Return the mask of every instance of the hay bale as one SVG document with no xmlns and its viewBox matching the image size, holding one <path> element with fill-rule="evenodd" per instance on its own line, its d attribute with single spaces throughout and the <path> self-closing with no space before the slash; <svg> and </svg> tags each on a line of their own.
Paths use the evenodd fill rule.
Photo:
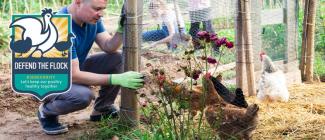
<svg viewBox="0 0 325 140">
<path fill-rule="evenodd" d="M 285 103 L 279 102 L 268 104 L 259 102 L 260 109 L 259 116 L 259 124 L 256 130 L 254 135 L 253 133 L 253 139 L 324 139 L 325 137 L 325 83 L 319 83 L 315 84 L 304 84 L 294 85 L 289 87 L 290 97 L 289 102 Z M 258 102 L 255 97 L 248 97 L 249 102 L 254 103 Z"/>
</svg>

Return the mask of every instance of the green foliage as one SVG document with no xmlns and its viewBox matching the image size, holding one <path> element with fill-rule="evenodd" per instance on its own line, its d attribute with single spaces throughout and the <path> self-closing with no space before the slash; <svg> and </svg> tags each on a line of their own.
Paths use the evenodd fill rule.
<svg viewBox="0 0 325 140">
<path fill-rule="evenodd" d="M 119 137 L 120 139 L 127 140 L 140 139 L 147 140 L 146 137 L 147 134 L 140 132 L 143 131 L 138 128 L 132 128 L 126 125 L 121 124 L 119 121 L 120 120 L 114 119 L 109 118 L 104 120 L 103 120 L 100 122 L 97 130 L 91 133 L 85 134 L 78 138 L 80 140 L 86 140 L 90 139 L 105 140 L 110 139 L 115 136 Z"/>
<path fill-rule="evenodd" d="M 72 0 L 10 0 L 12 1 L 7 0 L 5 1 L 0 1 L 0 15 L 2 19 L 10 19 L 11 14 L 32 13 L 39 13 L 42 9 L 47 7 L 51 8 L 55 11 L 57 11 L 64 6 L 71 4 Z M 106 9 L 106 14 L 119 14 L 123 3 L 123 0 L 117 0 L 119 1 L 111 0 L 110 0 Z"/>
<path fill-rule="evenodd" d="M 219 29 L 232 29 L 234 27 L 235 21 L 228 17 L 223 17 L 221 18 L 217 18 L 212 20 L 212 24 L 215 29 L 216 27 L 216 30 L 214 31 L 219 32 Z"/>
<path fill-rule="evenodd" d="M 223 29 L 218 31 L 217 30 L 218 36 L 222 36 L 226 37 L 229 41 L 235 42 L 235 29 Z"/>
<path fill-rule="evenodd" d="M 263 3 L 263 9 L 268 9 L 281 8 L 283 4 L 283 0 L 265 0 Z"/>
<path fill-rule="evenodd" d="M 318 9 L 316 15 L 316 22 L 315 39 L 315 51 L 321 52 L 325 52 L 325 1 L 321 1 L 318 3 L 320 3 L 317 8 Z"/>
<path fill-rule="evenodd" d="M 235 84 L 229 84 L 225 86 L 229 89 L 230 92 L 235 93 L 236 88 L 237 88 Z"/>
<path fill-rule="evenodd" d="M 8 47 L 9 38 L 9 34 L 8 29 L 5 28 L 7 27 L 4 27 L 0 26 L 0 50 L 4 49 Z"/>
<path fill-rule="evenodd" d="M 262 50 L 267 52 L 267 53 L 272 59 L 273 60 L 283 60 L 285 55 L 286 47 L 285 43 L 286 33 L 284 24 L 277 24 L 275 25 L 268 25 L 263 27 L 262 34 L 262 42 L 263 46 Z"/>
<path fill-rule="evenodd" d="M 234 50 L 224 50 L 224 54 L 223 55 L 219 61 L 221 64 L 228 64 L 232 62 L 235 62 L 236 56 L 234 52 L 236 51 Z M 216 56 L 217 56 L 216 52 L 215 55 Z"/>
<path fill-rule="evenodd" d="M 304 12 L 302 8 L 300 8 L 298 12 L 298 43 L 297 41 L 298 45 L 298 57 L 300 60 L 301 56 L 302 40 L 303 38 L 302 39 L 303 30 L 303 26 Z"/>
<path fill-rule="evenodd" d="M 222 76 L 224 80 L 229 80 L 233 78 L 235 78 L 236 74 L 235 70 L 228 70 L 230 71 L 226 71 L 222 73 Z"/>
<path fill-rule="evenodd" d="M 325 76 L 325 52 L 316 52 L 315 54 L 314 69 L 314 73 L 319 76 Z"/>
</svg>

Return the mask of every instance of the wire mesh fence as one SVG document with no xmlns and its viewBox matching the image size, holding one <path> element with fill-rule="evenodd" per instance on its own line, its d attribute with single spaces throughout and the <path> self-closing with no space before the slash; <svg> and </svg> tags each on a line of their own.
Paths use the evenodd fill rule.
<svg viewBox="0 0 325 140">
<path fill-rule="evenodd" d="M 263 51 L 267 53 L 275 60 L 282 60 L 286 59 L 286 53 L 291 54 L 297 54 L 297 48 L 288 48 L 286 41 L 289 40 L 293 40 L 297 41 L 296 37 L 297 31 L 297 22 L 294 17 L 285 17 L 286 1 L 280 0 L 275 0 L 273 1 L 263 1 L 262 5 L 251 5 L 252 9 L 260 6 L 260 11 L 253 10 L 251 14 L 252 18 L 251 22 L 254 27 L 258 28 L 254 34 L 252 34 L 253 41 L 260 41 L 254 39 L 261 39 L 261 43 L 254 46 L 255 53 L 254 54 L 257 58 L 258 52 Z M 162 0 L 168 7 L 167 13 L 178 12 L 182 18 L 180 18 L 178 24 L 186 23 L 180 26 L 184 26 L 186 33 L 194 37 L 198 30 L 206 30 L 212 32 L 221 32 L 221 34 L 227 33 L 234 38 L 235 22 L 235 17 L 238 11 L 236 11 L 236 0 L 197 0 Z M 150 7 L 150 0 L 144 0 L 144 9 L 143 14 L 144 32 L 153 30 L 162 29 L 168 32 L 162 20 L 153 18 L 148 7 Z M 298 7 L 289 12 L 291 13 L 298 13 Z M 293 22 L 290 26 L 284 22 L 291 21 Z M 176 2 L 177 7 L 175 10 L 174 2 Z M 255 14 L 260 14 L 257 18 Z M 161 39 L 157 37 L 156 40 Z M 287 21 L 283 20 L 287 18 Z M 292 46 L 295 47 L 296 44 Z M 177 27 L 176 23 L 175 27 Z"/>
</svg>

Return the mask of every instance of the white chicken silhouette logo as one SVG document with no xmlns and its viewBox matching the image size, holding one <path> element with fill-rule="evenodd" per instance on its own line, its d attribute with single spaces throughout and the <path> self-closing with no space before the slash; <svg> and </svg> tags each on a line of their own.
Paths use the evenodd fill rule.
<svg viewBox="0 0 325 140">
<path fill-rule="evenodd" d="M 41 12 L 41 14 L 12 14 L 12 23 L 10 23 L 9 28 L 11 28 L 11 39 L 9 46 L 12 51 L 12 63 L 11 67 L 12 81 L 11 79 L 12 88 L 16 93 L 32 95 L 41 101 L 51 94 L 60 94 L 68 91 L 71 87 L 71 53 L 70 48 L 72 48 L 74 35 L 72 32 L 71 19 L 71 15 L 67 14 L 57 14 L 49 8 L 44 8 Z"/>
<path fill-rule="evenodd" d="M 11 37 L 10 47 L 12 51 L 16 53 L 20 53 L 20 57 L 23 53 L 27 53 L 32 47 L 36 47 L 36 49 L 29 55 L 31 55 L 35 52 L 40 51 L 41 56 L 43 57 L 43 55 L 54 47 L 58 50 L 62 52 L 62 56 L 66 55 L 64 51 L 70 48 L 71 44 L 71 40 L 74 36 L 72 33 L 68 34 L 68 38 L 67 41 L 65 41 L 57 42 L 59 37 L 58 30 L 57 28 L 52 21 L 52 19 L 53 15 L 57 13 L 55 12 L 52 13 L 52 9 L 48 9 L 46 8 L 42 10 L 42 20 L 38 18 L 30 16 L 23 17 L 15 20 L 10 24 L 10 28 L 14 27 L 18 27 L 22 29 L 23 31 L 21 34 L 21 40 L 15 41 L 15 37 L 13 34 Z"/>
</svg>

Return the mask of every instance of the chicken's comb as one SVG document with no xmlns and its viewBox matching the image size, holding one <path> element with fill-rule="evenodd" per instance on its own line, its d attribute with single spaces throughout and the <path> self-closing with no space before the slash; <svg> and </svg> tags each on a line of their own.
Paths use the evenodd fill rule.
<svg viewBox="0 0 325 140">
<path fill-rule="evenodd" d="M 42 14 L 40 15 L 45 16 L 45 14 L 50 13 L 52 15 L 53 15 L 52 10 L 53 9 L 49 9 L 45 8 L 42 10 Z"/>
</svg>

